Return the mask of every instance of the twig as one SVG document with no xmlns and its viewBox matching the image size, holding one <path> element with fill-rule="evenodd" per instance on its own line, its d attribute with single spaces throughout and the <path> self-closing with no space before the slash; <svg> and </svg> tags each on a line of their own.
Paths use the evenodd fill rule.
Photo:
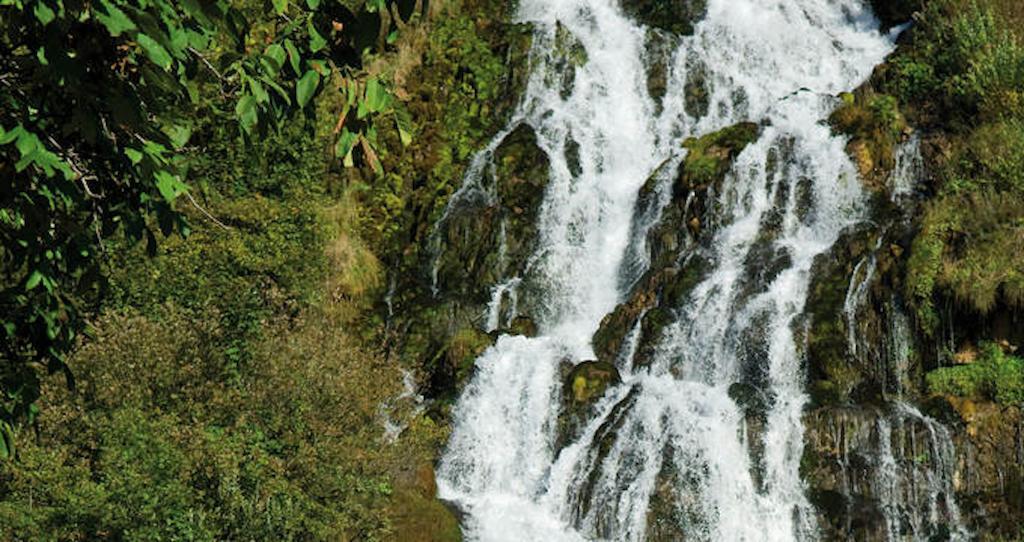
<svg viewBox="0 0 1024 542">
<path fill-rule="evenodd" d="M 223 82 L 225 80 L 221 73 L 210 63 L 208 59 L 193 47 L 189 47 L 188 50 L 202 61 L 213 73 L 219 80 Z"/>
<path fill-rule="evenodd" d="M 219 220 L 210 213 L 197 202 L 192 195 L 191 192 L 186 191 L 185 194 L 194 207 L 207 217 L 209 219 L 222 228 L 226 230 L 231 230 L 232 228 L 226 225 Z"/>
</svg>

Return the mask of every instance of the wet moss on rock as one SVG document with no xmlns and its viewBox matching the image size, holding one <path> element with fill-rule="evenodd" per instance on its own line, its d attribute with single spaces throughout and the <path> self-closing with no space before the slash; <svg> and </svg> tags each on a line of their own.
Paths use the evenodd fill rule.
<svg viewBox="0 0 1024 542">
<path fill-rule="evenodd" d="M 844 93 L 839 96 L 843 103 L 830 116 L 829 121 L 836 133 L 848 135 L 850 139 L 847 145 L 847 150 L 867 187 L 876 192 L 886 191 L 886 182 L 896 163 L 895 158 L 896 146 L 909 131 L 908 124 L 901 111 L 897 99 L 889 95 L 876 93 L 869 83 L 853 93 Z"/>
<path fill-rule="evenodd" d="M 645 25 L 678 35 L 691 35 L 694 31 L 694 26 L 705 16 L 707 8 L 707 0 L 621 0 L 621 5 L 626 14 Z"/>
</svg>

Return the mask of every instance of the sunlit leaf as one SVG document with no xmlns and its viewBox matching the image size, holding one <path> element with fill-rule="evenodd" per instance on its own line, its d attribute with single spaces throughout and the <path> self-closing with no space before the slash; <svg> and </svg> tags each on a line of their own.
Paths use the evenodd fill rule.
<svg viewBox="0 0 1024 542">
<path fill-rule="evenodd" d="M 136 25 L 124 12 L 107 0 L 99 0 L 103 11 L 94 11 L 93 13 L 97 20 L 106 27 L 111 36 L 118 36 L 124 32 L 136 29 Z"/>
<path fill-rule="evenodd" d="M 288 54 L 288 59 L 293 70 L 296 76 L 301 75 L 300 65 L 301 57 L 297 49 L 294 44 L 289 38 L 284 41 L 284 46 Z"/>
<path fill-rule="evenodd" d="M 165 70 L 169 69 L 172 62 L 172 58 L 165 48 L 146 34 L 138 34 L 137 41 L 146 53 L 150 60 Z"/>
<path fill-rule="evenodd" d="M 38 0 L 33 11 L 37 19 L 45 26 L 52 22 L 55 17 L 54 11 L 42 0 Z"/>
<path fill-rule="evenodd" d="M 245 132 L 250 133 L 257 123 L 258 117 L 258 113 L 256 109 L 256 101 L 254 97 L 250 95 L 245 95 L 237 102 L 235 110 L 236 116 Z"/>
<path fill-rule="evenodd" d="M 315 70 L 307 70 L 296 84 L 296 96 L 299 107 L 305 107 L 308 103 L 318 87 L 320 80 L 320 76 Z"/>
</svg>

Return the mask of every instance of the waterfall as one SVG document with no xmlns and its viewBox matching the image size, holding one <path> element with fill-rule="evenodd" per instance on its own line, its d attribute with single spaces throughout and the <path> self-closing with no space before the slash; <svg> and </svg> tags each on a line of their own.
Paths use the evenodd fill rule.
<svg viewBox="0 0 1024 542">
<path fill-rule="evenodd" d="M 690 37 L 672 38 L 665 95 L 657 105 L 646 88 L 649 31 L 623 15 L 616 0 L 519 0 L 518 19 L 534 25 L 533 74 L 513 122 L 530 124 L 550 161 L 550 180 L 538 221 L 539 245 L 529 264 L 529 277 L 503 277 L 539 294 L 537 338 L 503 336 L 476 361 L 476 372 L 455 405 L 453 433 L 438 469 L 439 495 L 464 510 L 466 537 L 472 540 L 642 540 L 649 536 L 651 507 L 656 503 L 686 540 L 780 541 L 816 539 L 818 530 L 798 470 L 803 447 L 804 374 L 794 330 L 803 311 L 813 259 L 831 247 L 843 229 L 865 218 L 867 198 L 845 151 L 845 139 L 833 136 L 824 120 L 837 104 L 834 94 L 856 87 L 893 48 L 892 38 L 878 33 L 876 20 L 861 0 L 708 0 L 706 14 Z M 645 367 L 632 365 L 638 332 L 632 332 L 618 362 L 624 379 L 593 406 L 593 416 L 571 442 L 557 450 L 555 441 L 562 396 L 560 366 L 594 358 L 591 337 L 649 263 L 644 233 L 659 219 L 659 212 L 636 212 L 639 189 L 661 168 L 679 165 L 682 139 L 709 133 L 745 120 L 761 124 L 760 137 L 739 155 L 721 186 L 713 193 L 713 228 L 702 248 L 708 270 L 679 306 L 667 307 L 673 316 Z M 759 421 L 752 421 L 728 392 L 739 381 L 754 387 L 766 399 Z M 585 52 L 585 60 L 568 75 L 557 50 L 567 31 Z M 463 186 L 473 190 L 502 134 L 476 157 Z M 688 108 L 686 91 L 700 70 L 708 107 Z M 504 287 L 498 287 L 487 327 L 497 327 Z M 578 150 L 578 167 L 571 167 L 566 157 L 570 140 Z M 668 200 L 663 190 L 656 199 L 662 207 Z M 754 255 L 769 254 L 769 266 Z"/>
</svg>

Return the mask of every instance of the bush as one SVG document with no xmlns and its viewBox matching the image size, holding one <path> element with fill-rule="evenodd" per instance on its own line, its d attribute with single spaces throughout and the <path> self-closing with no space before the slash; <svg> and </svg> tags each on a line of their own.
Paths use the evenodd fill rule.
<svg viewBox="0 0 1024 542">
<path fill-rule="evenodd" d="M 356 347 L 327 315 L 312 310 L 293 324 L 268 330 L 266 338 L 254 346 L 251 362 L 242 370 L 237 383 L 216 374 L 216 365 L 203 355 L 203 345 L 220 331 L 212 323 L 194 322 L 170 306 L 159 322 L 136 314 L 107 314 L 97 325 L 97 339 L 73 357 L 81 379 L 79 393 L 68 392 L 61 382 L 50 382 L 37 439 L 22 438 L 21 461 L 0 463 L 0 538 L 15 540 L 88 540 L 104 538 L 131 540 L 286 540 L 381 539 L 390 534 L 392 509 L 409 515 L 407 499 L 420 502 L 419 515 L 402 521 L 452 522 L 445 508 L 431 505 L 432 494 L 424 495 L 400 480 L 402 472 L 428 465 L 444 434 L 427 420 L 415 420 L 394 444 L 384 438 L 380 406 L 399 394 L 401 377 L 395 364 Z M 410 412 L 393 411 L 396 421 L 409 420 Z"/>
<path fill-rule="evenodd" d="M 992 343 L 982 343 L 979 359 L 973 363 L 966 365 L 936 369 L 926 376 L 929 388 L 934 393 L 940 393 L 966 397 L 982 400 L 992 400 L 1005 404 L 1013 404 L 1024 403 L 1024 359 L 1006 354 L 999 345 Z"/>
<path fill-rule="evenodd" d="M 903 101 L 935 101 L 942 113 L 960 122 L 972 124 L 981 119 L 1017 118 L 1024 114 L 1024 50 L 1017 32 L 1024 20 L 1024 9 L 1015 1 L 938 0 L 927 4 L 918 18 L 913 47 L 896 56 L 891 62 L 893 69 L 887 89 L 897 94 Z"/>
</svg>

